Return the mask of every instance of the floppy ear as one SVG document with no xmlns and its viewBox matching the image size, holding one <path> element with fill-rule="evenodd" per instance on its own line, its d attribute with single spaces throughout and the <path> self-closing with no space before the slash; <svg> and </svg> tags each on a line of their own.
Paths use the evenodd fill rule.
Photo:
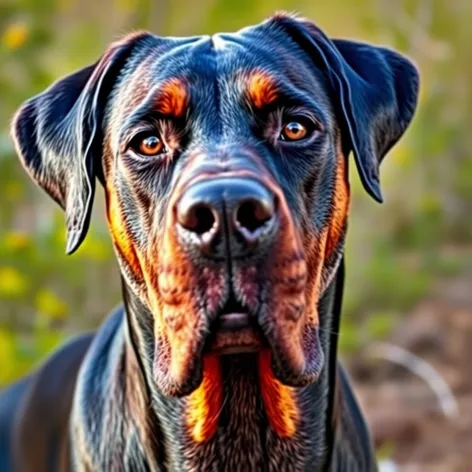
<svg viewBox="0 0 472 472">
<path fill-rule="evenodd" d="M 382 201 L 379 179 L 379 165 L 382 159 L 403 134 L 410 122 L 416 109 L 419 84 L 419 77 L 417 69 L 409 59 L 392 50 L 367 44 L 344 40 L 330 40 L 314 23 L 285 16 L 275 19 L 302 48 L 309 53 L 314 62 L 325 72 L 332 86 L 337 104 L 341 112 L 345 134 L 348 138 L 345 148 L 346 153 L 353 151 L 362 183 L 369 194 L 378 201 Z"/>
<path fill-rule="evenodd" d="M 20 160 L 34 181 L 39 185 L 65 210 L 67 233 L 67 253 L 71 254 L 79 247 L 87 232 L 90 220 L 95 186 L 95 175 L 102 176 L 101 158 L 103 133 L 102 128 L 103 115 L 106 101 L 118 79 L 121 70 L 137 44 L 151 36 L 146 33 L 139 33 L 113 44 L 97 63 L 59 80 L 42 93 L 25 102 L 14 117 L 11 131 Z"/>
</svg>

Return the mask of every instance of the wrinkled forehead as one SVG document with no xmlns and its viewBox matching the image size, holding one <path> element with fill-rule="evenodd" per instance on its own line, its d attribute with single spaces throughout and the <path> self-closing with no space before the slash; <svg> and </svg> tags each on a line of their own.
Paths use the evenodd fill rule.
<svg viewBox="0 0 472 472">
<path fill-rule="evenodd" d="M 236 33 L 224 33 L 211 36 L 200 36 L 185 38 L 156 38 L 136 52 L 121 75 L 120 83 L 115 89 L 112 106 L 110 111 L 115 122 L 131 116 L 136 119 L 152 110 L 178 117 L 191 110 L 195 113 L 209 112 L 212 106 L 218 105 L 227 113 L 233 108 L 248 102 L 257 109 L 283 97 L 296 98 L 299 103 L 310 99 L 322 110 L 328 112 L 331 108 L 327 91 L 326 80 L 321 71 L 317 70 L 306 52 L 281 31 L 262 25 L 246 28 Z"/>
</svg>

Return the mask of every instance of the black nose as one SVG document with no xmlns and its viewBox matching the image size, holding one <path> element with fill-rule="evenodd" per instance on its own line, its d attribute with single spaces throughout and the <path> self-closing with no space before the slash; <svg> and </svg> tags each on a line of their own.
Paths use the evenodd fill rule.
<svg viewBox="0 0 472 472">
<path fill-rule="evenodd" d="M 276 199 L 273 193 L 263 184 L 255 180 L 240 178 L 219 178 L 196 183 L 188 188 L 177 203 L 176 212 L 177 223 L 187 232 L 193 236 L 186 242 L 199 247 L 206 252 L 216 255 L 224 250 L 225 241 L 229 245 L 232 255 L 236 256 L 269 242 L 274 233 L 276 220 Z"/>
</svg>

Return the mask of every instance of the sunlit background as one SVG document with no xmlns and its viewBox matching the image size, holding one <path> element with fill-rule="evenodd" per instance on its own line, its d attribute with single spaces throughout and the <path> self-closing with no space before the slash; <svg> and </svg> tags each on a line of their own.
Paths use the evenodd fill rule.
<svg viewBox="0 0 472 472">
<path fill-rule="evenodd" d="M 411 56 L 421 68 L 422 82 L 419 112 L 404 139 L 385 160 L 381 171 L 386 204 L 378 205 L 363 193 L 352 165 L 353 196 L 347 252 L 348 279 L 340 341 L 341 353 L 352 375 L 373 434 L 379 457 L 391 458 L 405 470 L 446 471 L 469 471 L 472 463 L 472 305 L 472 111 L 472 0 L 263 0 L 255 1 L 243 0 L 0 0 L 0 387 L 25 373 L 68 335 L 96 327 L 120 300 L 118 270 L 105 226 L 101 191 L 96 198 L 93 226 L 85 243 L 73 257 L 65 256 L 63 215 L 50 199 L 30 182 L 14 154 L 8 132 L 11 115 L 23 100 L 39 92 L 57 78 L 95 61 L 109 42 L 132 30 L 147 29 L 161 35 L 190 35 L 236 29 L 257 22 L 276 10 L 296 11 L 318 23 L 330 36 L 362 39 L 396 48 Z M 409 369 L 393 364 L 388 359 L 390 345 L 400 347 L 426 361 L 430 386 Z M 437 397 L 433 390 L 442 377 L 448 384 L 455 398 Z M 430 371 L 432 366 L 441 374 L 439 380 Z"/>
</svg>

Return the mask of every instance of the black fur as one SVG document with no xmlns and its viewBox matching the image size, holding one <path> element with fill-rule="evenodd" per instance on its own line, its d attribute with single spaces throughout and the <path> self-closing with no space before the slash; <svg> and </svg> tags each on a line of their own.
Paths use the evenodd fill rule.
<svg viewBox="0 0 472 472">
<path fill-rule="evenodd" d="M 289 216 L 303 241 L 320 234 L 334 218 L 336 176 L 341 149 L 345 158 L 352 149 L 365 189 L 380 202 L 379 163 L 409 125 L 416 105 L 419 76 L 410 61 L 391 50 L 344 40 L 330 40 L 314 24 L 287 16 L 277 16 L 233 35 L 176 39 L 140 33 L 113 45 L 98 63 L 61 80 L 23 105 L 13 121 L 13 134 L 21 160 L 32 177 L 65 209 L 68 235 L 67 252 L 74 252 L 87 233 L 96 177 L 117 195 L 128 238 L 143 252 L 161 242 L 169 220 L 168 205 L 185 176 L 202 173 L 215 165 L 266 173 L 287 202 Z M 202 445 L 190 438 L 185 419 L 187 393 L 197 387 L 202 376 L 199 354 L 192 360 L 191 380 L 166 392 L 167 385 L 156 372 L 156 358 L 163 355 L 156 345 L 153 313 L 146 295 L 150 282 L 142 280 L 123 250 L 116 246 L 122 274 L 124 304 L 111 315 L 95 336 L 80 337 L 59 350 L 38 370 L 0 394 L 0 472 L 75 470 L 92 471 L 211 471 L 372 471 L 377 469 L 368 431 L 344 371 L 337 361 L 337 337 L 341 313 L 344 272 L 342 253 L 346 225 L 343 220 L 336 246 L 323 264 L 319 297 L 315 301 L 319 322 L 317 374 L 303 379 L 298 373 L 288 372 L 282 357 L 272 367 L 283 383 L 295 385 L 301 420 L 293 437 L 279 437 L 270 427 L 258 388 L 257 354 L 228 355 L 221 359 L 224 397 L 217 432 Z M 164 167 L 157 162 L 135 160 L 124 150 L 123 139 L 141 123 L 161 123 L 152 108 L 162 83 L 182 76 L 191 92 L 185 115 L 171 122 L 178 131 L 179 146 Z M 310 109 L 321 123 L 323 132 L 308 144 L 283 148 L 267 139 L 267 124 L 295 107 Z M 262 70 L 277 81 L 279 108 L 261 112 L 250 109 L 237 80 L 255 70 Z M 192 271 L 207 265 L 222 279 L 219 304 L 223 305 L 231 293 L 241 296 L 235 273 L 254 261 L 228 261 L 228 268 L 192 255 Z M 191 287 L 204 333 L 216 315 L 207 299 L 208 287 L 201 276 Z M 258 317 L 269 332 L 271 328 L 262 309 L 270 305 L 276 272 L 261 275 Z M 187 267 L 177 267 L 174 273 L 186 273 Z M 259 254 L 257 264 L 264 265 L 266 258 Z"/>
</svg>

